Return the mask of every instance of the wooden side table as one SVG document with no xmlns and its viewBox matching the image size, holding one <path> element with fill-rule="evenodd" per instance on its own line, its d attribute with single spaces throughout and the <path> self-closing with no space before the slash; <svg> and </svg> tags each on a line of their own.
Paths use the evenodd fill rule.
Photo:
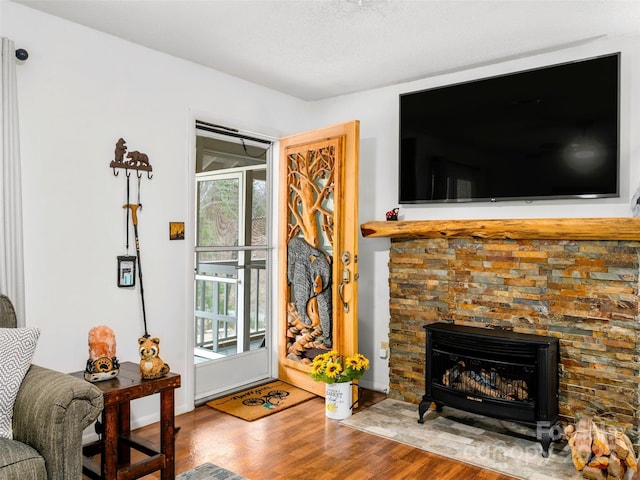
<svg viewBox="0 0 640 480">
<path fill-rule="evenodd" d="M 102 413 L 102 439 L 83 446 L 83 473 L 92 479 L 103 480 L 130 480 L 137 479 L 157 470 L 161 470 L 161 480 L 175 480 L 175 407 L 174 390 L 180 387 L 180 375 L 171 372 L 162 378 L 145 380 L 140 377 L 139 364 L 131 362 L 120 363 L 119 375 L 112 379 L 94 383 L 102 392 L 104 400 L 104 409 Z M 141 398 L 160 392 L 160 448 L 139 437 L 132 434 L 130 430 L 130 400 Z M 131 464 L 131 452 L 132 448 L 147 456 L 143 459 Z M 73 372 L 71 375 L 84 378 L 84 372 Z M 100 454 L 100 464 L 90 458 Z"/>
</svg>

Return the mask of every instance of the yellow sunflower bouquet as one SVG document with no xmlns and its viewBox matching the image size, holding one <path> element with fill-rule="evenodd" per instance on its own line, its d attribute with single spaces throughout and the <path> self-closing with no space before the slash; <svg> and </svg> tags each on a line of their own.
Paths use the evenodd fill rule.
<svg viewBox="0 0 640 480">
<path fill-rule="evenodd" d="M 349 382 L 360 379 L 364 373 L 369 367 L 369 361 L 364 355 L 357 353 L 351 356 L 345 357 L 337 352 L 332 350 L 322 354 L 317 355 L 313 360 L 309 374 L 315 381 L 322 381 L 328 384 Z"/>
</svg>

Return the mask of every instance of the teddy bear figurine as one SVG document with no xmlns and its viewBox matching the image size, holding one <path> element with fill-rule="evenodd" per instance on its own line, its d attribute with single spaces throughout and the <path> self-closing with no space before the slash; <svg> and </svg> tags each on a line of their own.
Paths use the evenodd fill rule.
<svg viewBox="0 0 640 480">
<path fill-rule="evenodd" d="M 138 341 L 139 345 L 140 365 L 140 372 L 143 379 L 153 379 L 160 378 L 168 374 L 170 370 L 169 364 L 164 363 L 159 356 L 160 350 L 159 345 L 160 339 L 156 337 L 152 338 L 146 337 L 140 337 Z"/>
<path fill-rule="evenodd" d="M 119 362 L 116 356 L 116 341 L 114 332 L 110 327 L 102 325 L 94 327 L 90 330 L 88 335 L 89 357 L 86 366 L 84 376 L 87 381 L 96 382 L 110 379 L 118 375 L 119 371 Z"/>
</svg>

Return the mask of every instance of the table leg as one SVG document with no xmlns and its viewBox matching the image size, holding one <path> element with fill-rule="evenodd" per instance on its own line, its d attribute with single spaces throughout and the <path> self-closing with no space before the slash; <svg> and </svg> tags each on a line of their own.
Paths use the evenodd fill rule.
<svg viewBox="0 0 640 480">
<path fill-rule="evenodd" d="M 165 466 L 162 470 L 162 480 L 175 480 L 175 414 L 174 405 L 175 401 L 173 388 L 160 392 L 161 410 L 161 452 L 165 457 Z"/>
<path fill-rule="evenodd" d="M 124 401 L 119 406 L 119 435 L 127 436 L 130 432 L 130 401 Z M 131 455 L 131 451 L 130 447 L 122 442 L 119 442 L 118 451 L 118 462 L 120 466 L 125 466 L 130 464 Z"/>
<path fill-rule="evenodd" d="M 102 460 L 101 462 L 102 478 L 106 480 L 117 480 L 118 460 L 118 405 L 105 406 L 103 413 L 103 437 L 104 435 L 103 444 Z"/>
</svg>

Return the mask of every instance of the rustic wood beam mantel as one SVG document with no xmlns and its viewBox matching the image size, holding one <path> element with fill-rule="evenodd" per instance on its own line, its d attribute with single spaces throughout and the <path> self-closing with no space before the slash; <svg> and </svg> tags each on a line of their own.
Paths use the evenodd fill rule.
<svg viewBox="0 0 640 480">
<path fill-rule="evenodd" d="M 361 224 L 361 231 L 364 238 L 382 237 L 399 238 L 465 238 L 522 239 L 577 240 L 640 240 L 640 217 L 612 217 L 610 218 L 555 218 L 533 219 L 498 219 L 476 220 L 431 220 L 409 221 L 372 221 Z"/>
</svg>

